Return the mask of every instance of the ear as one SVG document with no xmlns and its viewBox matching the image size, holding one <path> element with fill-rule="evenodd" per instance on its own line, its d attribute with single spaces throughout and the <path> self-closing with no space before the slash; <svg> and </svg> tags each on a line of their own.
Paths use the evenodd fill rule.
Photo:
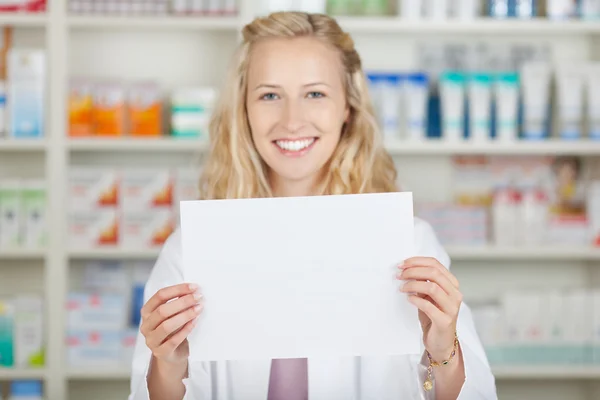
<svg viewBox="0 0 600 400">
<path fill-rule="evenodd" d="M 344 123 L 348 123 L 349 122 L 351 113 L 350 114 L 350 109 L 349 105 L 346 105 L 344 112 Z"/>
</svg>

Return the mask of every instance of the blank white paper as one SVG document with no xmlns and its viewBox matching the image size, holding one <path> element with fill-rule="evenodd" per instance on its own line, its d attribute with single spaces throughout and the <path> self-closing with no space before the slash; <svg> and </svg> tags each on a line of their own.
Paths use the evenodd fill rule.
<svg viewBox="0 0 600 400">
<path fill-rule="evenodd" d="M 407 299 L 407 295 L 398 291 L 400 283 L 395 277 L 398 263 L 415 255 L 413 206 L 411 193 L 373 194 L 230 200 L 188 201 L 181 202 L 182 257 L 185 282 L 198 283 L 205 298 L 205 308 L 196 327 L 189 337 L 191 360 L 198 361 L 315 357 L 367 356 L 409 354 L 420 354 L 421 331 L 417 310 Z"/>
</svg>

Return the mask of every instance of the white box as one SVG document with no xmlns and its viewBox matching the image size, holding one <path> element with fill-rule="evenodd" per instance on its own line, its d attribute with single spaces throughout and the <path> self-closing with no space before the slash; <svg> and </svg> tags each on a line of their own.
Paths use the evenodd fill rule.
<svg viewBox="0 0 600 400">
<path fill-rule="evenodd" d="M 44 340 L 43 329 L 43 305 L 42 298 L 38 296 L 17 296 L 13 303 L 15 307 L 15 328 L 14 335 L 15 345 L 14 349 L 15 353 L 15 365 L 19 368 L 25 368 L 38 367 L 43 365 Z"/>
<path fill-rule="evenodd" d="M 118 174 L 116 170 L 104 168 L 82 167 L 74 167 L 69 170 L 68 196 L 69 202 L 69 207 L 71 211 L 85 211 L 94 210 L 100 207 L 105 208 L 117 207 L 119 199 L 119 183 Z"/>
<path fill-rule="evenodd" d="M 171 171 L 163 169 L 127 169 L 122 172 L 121 185 L 121 208 L 124 213 L 133 212 L 138 212 L 155 208 L 166 207 L 171 208 L 173 204 L 173 177 Z"/>
<path fill-rule="evenodd" d="M 0 248 L 15 248 L 20 247 L 21 243 L 22 210 L 21 197 L 21 182 L 16 180 L 7 180 L 0 183 Z"/>
<path fill-rule="evenodd" d="M 48 235 L 46 218 L 47 212 L 46 184 L 42 181 L 29 181 L 24 184 L 21 192 L 22 204 L 22 246 L 33 249 L 45 248 L 47 244 Z"/>
<path fill-rule="evenodd" d="M 121 247 L 125 249 L 144 249 L 161 247 L 174 229 L 174 216 L 171 208 L 158 209 L 134 212 L 128 212 L 123 214 L 121 220 Z"/>
<path fill-rule="evenodd" d="M 68 236 L 69 244 L 71 249 L 90 249 L 108 246 L 117 246 L 119 243 L 119 224 L 118 213 L 116 209 L 100 209 L 84 212 L 70 212 L 68 224 Z"/>
<path fill-rule="evenodd" d="M 76 329 L 68 331 L 66 340 L 67 352 L 67 363 L 72 367 L 117 367 L 121 366 L 121 337 L 122 335 L 120 331 L 93 331 Z"/>
<path fill-rule="evenodd" d="M 121 356 L 121 365 L 129 367 L 133 360 L 136 342 L 138 334 L 138 329 L 132 329 L 127 329 L 122 332 L 121 339 L 121 350 L 120 348 Z"/>
<path fill-rule="evenodd" d="M 72 330 L 96 330 L 101 331 L 120 330 L 126 327 L 128 311 L 126 296 L 121 294 L 111 293 L 77 293 L 73 292 L 68 294 L 66 307 L 67 311 L 67 329 Z"/>
</svg>

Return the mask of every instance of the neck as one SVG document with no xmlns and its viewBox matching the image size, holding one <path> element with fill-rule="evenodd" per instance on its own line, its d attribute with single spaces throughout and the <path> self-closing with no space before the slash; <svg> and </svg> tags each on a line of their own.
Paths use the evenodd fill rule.
<svg viewBox="0 0 600 400">
<path fill-rule="evenodd" d="M 272 189 L 274 197 L 295 197 L 310 196 L 316 194 L 316 180 L 314 179 L 296 180 L 298 181 L 284 180 L 276 177 L 272 177 L 271 182 Z"/>
</svg>

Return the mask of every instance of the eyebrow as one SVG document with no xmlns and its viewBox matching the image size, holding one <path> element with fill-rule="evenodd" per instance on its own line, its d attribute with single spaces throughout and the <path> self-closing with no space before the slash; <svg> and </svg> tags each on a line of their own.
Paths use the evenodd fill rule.
<svg viewBox="0 0 600 400">
<path fill-rule="evenodd" d="M 255 91 L 262 88 L 278 88 L 282 87 L 280 85 L 272 84 L 259 84 L 254 88 L 254 92 Z M 301 85 L 304 87 L 308 87 L 313 86 L 322 85 L 330 87 L 331 86 L 324 82 L 313 82 L 307 84 Z"/>
</svg>

